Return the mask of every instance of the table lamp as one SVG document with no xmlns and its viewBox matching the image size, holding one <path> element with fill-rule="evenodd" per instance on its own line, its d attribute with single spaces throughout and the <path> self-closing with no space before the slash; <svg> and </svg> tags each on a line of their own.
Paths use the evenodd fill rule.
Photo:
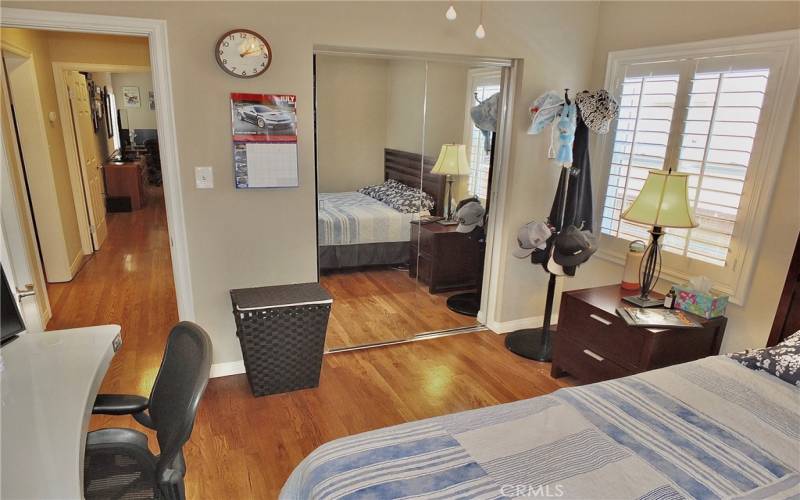
<svg viewBox="0 0 800 500">
<path fill-rule="evenodd" d="M 450 223 L 454 222 L 451 208 L 453 176 L 469 175 L 470 171 L 470 166 L 466 154 L 466 146 L 462 144 L 443 144 L 439 156 L 431 172 L 432 174 L 445 175 L 447 183 L 447 196 L 446 221 Z"/>
<path fill-rule="evenodd" d="M 626 301 L 641 307 L 651 307 L 662 305 L 662 301 L 650 298 L 649 294 L 657 283 L 661 269 L 661 254 L 659 239 L 664 233 L 662 228 L 690 228 L 697 227 L 688 199 L 688 174 L 670 171 L 650 171 L 643 187 L 633 202 L 620 217 L 625 220 L 650 226 L 651 242 L 645 250 L 639 272 L 641 294 L 624 297 Z"/>
</svg>

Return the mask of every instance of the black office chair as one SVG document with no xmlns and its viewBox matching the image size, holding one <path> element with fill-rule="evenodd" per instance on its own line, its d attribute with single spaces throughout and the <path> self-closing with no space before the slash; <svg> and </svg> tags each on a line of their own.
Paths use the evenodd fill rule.
<svg viewBox="0 0 800 500">
<path fill-rule="evenodd" d="M 118 415 L 132 415 L 141 424 L 155 431 L 161 455 L 155 455 L 149 451 L 146 435 L 136 430 L 123 428 L 110 428 L 89 432 L 87 439 L 84 467 L 84 494 L 86 499 L 137 499 L 154 498 L 170 500 L 181 500 L 185 498 L 183 479 L 186 471 L 182 448 L 191 435 L 197 408 L 208 381 L 211 363 L 212 344 L 208 335 L 202 328 L 192 322 L 180 322 L 171 329 L 160 368 L 149 398 L 131 395 L 98 395 L 93 410 L 93 414 Z"/>
</svg>

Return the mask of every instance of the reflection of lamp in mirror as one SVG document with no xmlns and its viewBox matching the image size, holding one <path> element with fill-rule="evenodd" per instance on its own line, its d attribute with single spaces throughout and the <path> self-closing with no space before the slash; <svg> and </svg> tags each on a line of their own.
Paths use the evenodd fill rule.
<svg viewBox="0 0 800 500">
<path fill-rule="evenodd" d="M 652 238 L 642 257 L 639 280 L 641 291 L 639 296 L 632 295 L 623 299 L 641 307 L 650 307 L 661 305 L 662 301 L 649 298 L 649 294 L 658 280 L 661 268 L 661 254 L 659 240 L 664 233 L 662 228 L 690 228 L 697 227 L 688 199 L 688 174 L 670 171 L 650 171 L 648 176 L 640 192 L 631 205 L 620 217 L 632 222 L 653 226 L 650 231 Z"/>
<path fill-rule="evenodd" d="M 447 191 L 446 195 L 447 203 L 445 215 L 447 221 L 452 221 L 451 199 L 453 195 L 452 188 L 454 180 L 453 176 L 469 175 L 470 169 L 466 154 L 466 146 L 462 144 L 443 144 L 439 156 L 431 172 L 438 175 L 445 175 L 447 183 Z"/>
</svg>

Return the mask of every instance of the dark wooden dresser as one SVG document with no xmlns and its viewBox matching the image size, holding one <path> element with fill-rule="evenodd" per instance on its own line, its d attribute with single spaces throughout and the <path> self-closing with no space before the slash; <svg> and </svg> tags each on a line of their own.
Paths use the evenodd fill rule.
<svg viewBox="0 0 800 500">
<path fill-rule="evenodd" d="M 143 207 L 146 203 L 144 183 L 144 175 L 145 169 L 143 163 L 140 160 L 124 162 L 118 161 L 110 161 L 104 164 L 103 169 L 105 179 L 106 193 L 106 197 L 126 197 L 130 199 L 131 209 L 137 210 Z"/>
<path fill-rule="evenodd" d="M 695 317 L 704 327 L 696 329 L 654 329 L 630 327 L 615 312 L 616 308 L 624 304 L 620 298 L 632 292 L 621 289 L 618 284 L 607 286 L 565 292 L 562 296 L 557 330 L 554 341 L 551 375 L 556 378 L 568 373 L 585 383 L 591 383 L 616 378 L 718 354 L 727 321 L 725 317 L 708 320 Z"/>
<path fill-rule="evenodd" d="M 479 243 L 467 235 L 456 231 L 456 225 L 445 226 L 434 222 L 427 224 L 411 223 L 411 240 L 409 258 L 409 273 L 412 278 L 416 277 L 429 286 L 429 292 L 433 293 L 474 288 L 477 282 L 479 266 Z"/>
</svg>

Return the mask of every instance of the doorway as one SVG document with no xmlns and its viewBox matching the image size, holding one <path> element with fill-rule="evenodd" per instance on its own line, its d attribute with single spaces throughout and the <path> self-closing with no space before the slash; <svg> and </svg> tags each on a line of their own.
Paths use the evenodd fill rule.
<svg viewBox="0 0 800 500">
<path fill-rule="evenodd" d="M 494 229 L 485 211 L 490 205 L 495 166 L 502 162 L 493 155 L 495 144 L 504 145 L 502 105 L 507 98 L 511 61 L 380 52 L 370 53 L 345 49 L 317 48 L 314 58 L 319 280 L 335 299 L 325 345 L 328 352 L 484 329 L 485 303 L 482 299 L 487 238 Z M 481 212 L 472 223 L 462 224 L 440 219 L 456 219 L 456 211 L 468 202 Z M 462 151 L 461 171 L 451 173 L 442 167 L 447 150 Z M 473 108 L 485 109 L 493 98 L 494 124 L 473 120 Z"/>
<path fill-rule="evenodd" d="M 4 132 L 3 140 L 3 267 L 16 285 L 28 331 L 55 330 L 112 323 L 121 325 L 123 342 L 127 347 L 116 355 L 103 389 L 134 393 L 150 388 L 170 328 L 180 319 L 193 319 L 183 245 L 182 216 L 174 216 L 180 201 L 170 94 L 163 67 L 150 66 L 150 57 L 160 51 L 151 45 L 153 37 L 116 36 L 4 27 L 19 12 L 12 9 L 11 15 L 3 18 L 3 57 L 12 70 L 3 76 L 3 128 L 6 132 L 25 121 L 37 123 L 44 132 L 38 139 L 38 149 Z M 72 275 L 59 279 L 45 268 L 43 256 L 51 250 L 42 233 L 37 200 L 29 172 L 37 167 L 43 171 L 44 187 L 55 189 L 50 208 L 69 253 L 81 257 Z M 38 91 L 39 112 L 14 113 L 28 88 Z M 138 51 L 118 51 L 130 58 L 141 56 L 141 61 L 116 61 L 115 43 L 141 47 Z M 126 91 L 130 99 L 118 114 L 114 104 L 121 101 Z M 47 151 L 51 155 L 49 163 L 39 161 L 36 151 Z M 68 54 L 80 54 L 81 62 L 71 63 Z M 17 71 L 26 66 L 32 68 L 26 75 Z M 10 56 L 27 59 L 18 65 Z M 134 109 L 150 117 L 135 116 Z M 14 200 L 4 195 L 8 192 L 15 194 Z M 77 50 L 89 46 L 96 51 Z M 87 232 L 77 230 L 83 224 Z"/>
</svg>

